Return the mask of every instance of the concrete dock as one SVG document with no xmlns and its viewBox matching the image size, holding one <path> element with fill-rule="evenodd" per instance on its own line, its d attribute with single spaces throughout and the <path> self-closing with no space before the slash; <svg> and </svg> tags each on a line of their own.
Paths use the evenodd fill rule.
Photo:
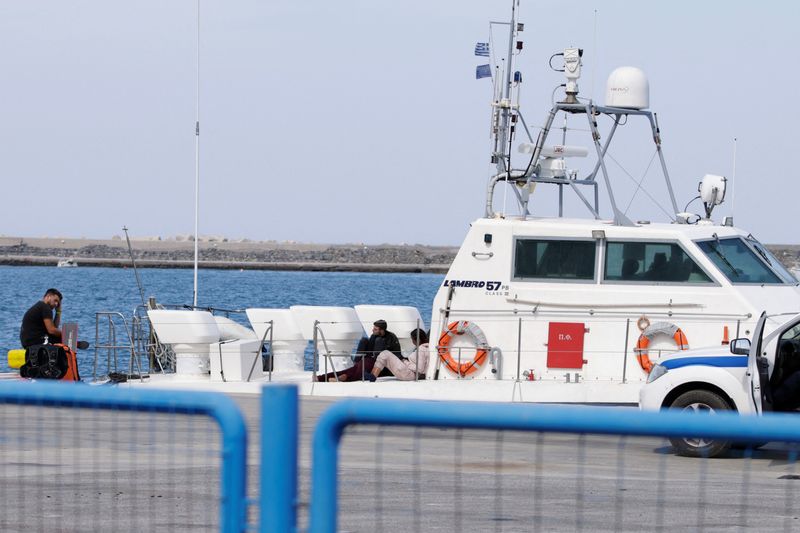
<svg viewBox="0 0 800 533">
<path fill-rule="evenodd" d="M 725 458 L 705 460 L 676 457 L 666 440 L 632 438 L 427 429 L 356 427 L 346 433 L 340 449 L 339 531 L 631 531 L 675 529 L 726 531 L 792 530 L 800 527 L 794 503 L 799 481 L 791 450 L 785 445 L 770 445 L 751 455 L 735 451 Z M 5 510 L 0 515 L 0 528 L 4 531 L 208 531 L 218 529 L 219 440 L 214 422 L 194 417 L 42 408 L 8 405 L 2 411 L 0 494 Z M 309 501 L 310 441 L 317 418 L 333 401 L 325 399 L 302 399 L 301 405 L 299 526 L 306 528 Z M 257 500 L 260 456 L 260 397 L 245 394 L 234 398 L 245 416 L 249 432 L 248 470 L 250 498 Z M 259 518 L 255 505 L 250 512 L 251 524 Z"/>
</svg>

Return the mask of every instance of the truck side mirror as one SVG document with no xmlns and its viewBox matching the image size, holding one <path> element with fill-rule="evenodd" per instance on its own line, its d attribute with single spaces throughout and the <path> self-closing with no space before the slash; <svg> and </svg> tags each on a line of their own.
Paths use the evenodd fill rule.
<svg viewBox="0 0 800 533">
<path fill-rule="evenodd" d="M 750 339 L 744 338 L 739 338 L 731 341 L 730 344 L 730 349 L 731 353 L 739 355 L 749 355 L 751 347 Z"/>
</svg>

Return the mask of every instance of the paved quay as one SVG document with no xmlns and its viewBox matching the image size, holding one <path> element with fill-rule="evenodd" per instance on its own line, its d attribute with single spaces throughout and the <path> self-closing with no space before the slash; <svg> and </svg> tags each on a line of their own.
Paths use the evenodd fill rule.
<svg viewBox="0 0 800 533">
<path fill-rule="evenodd" d="M 746 459 L 741 452 L 710 461 L 677 457 L 664 440 L 506 432 L 361 427 L 348 429 L 340 446 L 339 531 L 583 531 L 701 530 L 728 531 L 792 530 L 800 527 L 795 504 L 799 479 L 788 448 L 772 444 Z M 0 464 L 0 493 L 5 509 L 0 515 L 0 531 L 213 531 L 218 527 L 219 443 L 214 422 L 205 419 L 114 411 L 96 412 L 8 405 L 0 413 L 2 457 Z M 309 499 L 310 444 L 315 423 L 332 399 L 301 399 L 299 526 L 306 528 Z M 252 394 L 233 397 L 244 413 L 249 432 L 248 470 L 250 499 L 257 500 L 260 456 L 260 398 Z M 258 509 L 252 506 L 249 521 L 256 523 Z"/>
<path fill-rule="evenodd" d="M 753 453 L 750 460 L 737 450 L 725 458 L 706 460 L 677 457 L 664 439 L 471 431 L 357 427 L 347 431 L 340 448 L 339 525 L 341 531 L 624 531 L 665 530 L 762 531 L 800 528 L 795 502 L 800 480 L 791 479 L 797 472 L 789 448 L 775 444 Z M 311 459 L 310 444 L 316 419 L 334 400 L 301 399 L 300 494 L 300 526 L 306 527 Z M 258 399 L 236 396 L 248 422 L 253 443 L 249 464 L 258 464 Z"/>
</svg>

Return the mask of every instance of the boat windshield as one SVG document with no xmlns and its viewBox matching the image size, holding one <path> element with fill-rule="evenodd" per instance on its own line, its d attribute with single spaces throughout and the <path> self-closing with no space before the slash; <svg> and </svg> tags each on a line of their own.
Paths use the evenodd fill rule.
<svg viewBox="0 0 800 533">
<path fill-rule="evenodd" d="M 701 249 L 732 283 L 755 284 L 768 284 L 797 283 L 793 276 L 781 266 L 786 275 L 780 275 L 777 266 L 781 264 L 761 245 L 754 238 L 750 246 L 741 237 L 726 237 L 696 242 Z"/>
<path fill-rule="evenodd" d="M 751 246 L 772 268 L 782 278 L 785 283 L 793 284 L 797 284 L 798 280 L 771 252 L 756 239 L 752 235 L 748 235 L 746 240 Z"/>
</svg>

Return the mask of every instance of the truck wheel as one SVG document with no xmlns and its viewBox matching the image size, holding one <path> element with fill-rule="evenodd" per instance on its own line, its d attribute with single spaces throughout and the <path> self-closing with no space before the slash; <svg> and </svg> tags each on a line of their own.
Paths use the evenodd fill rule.
<svg viewBox="0 0 800 533">
<path fill-rule="evenodd" d="M 695 413 L 712 413 L 731 409 L 725 400 L 717 394 L 706 390 L 692 390 L 682 394 L 673 401 L 670 408 Z M 686 438 L 670 438 L 671 443 L 679 455 L 690 457 L 715 457 L 727 451 L 731 446 L 731 442 L 701 438 Z"/>
</svg>

